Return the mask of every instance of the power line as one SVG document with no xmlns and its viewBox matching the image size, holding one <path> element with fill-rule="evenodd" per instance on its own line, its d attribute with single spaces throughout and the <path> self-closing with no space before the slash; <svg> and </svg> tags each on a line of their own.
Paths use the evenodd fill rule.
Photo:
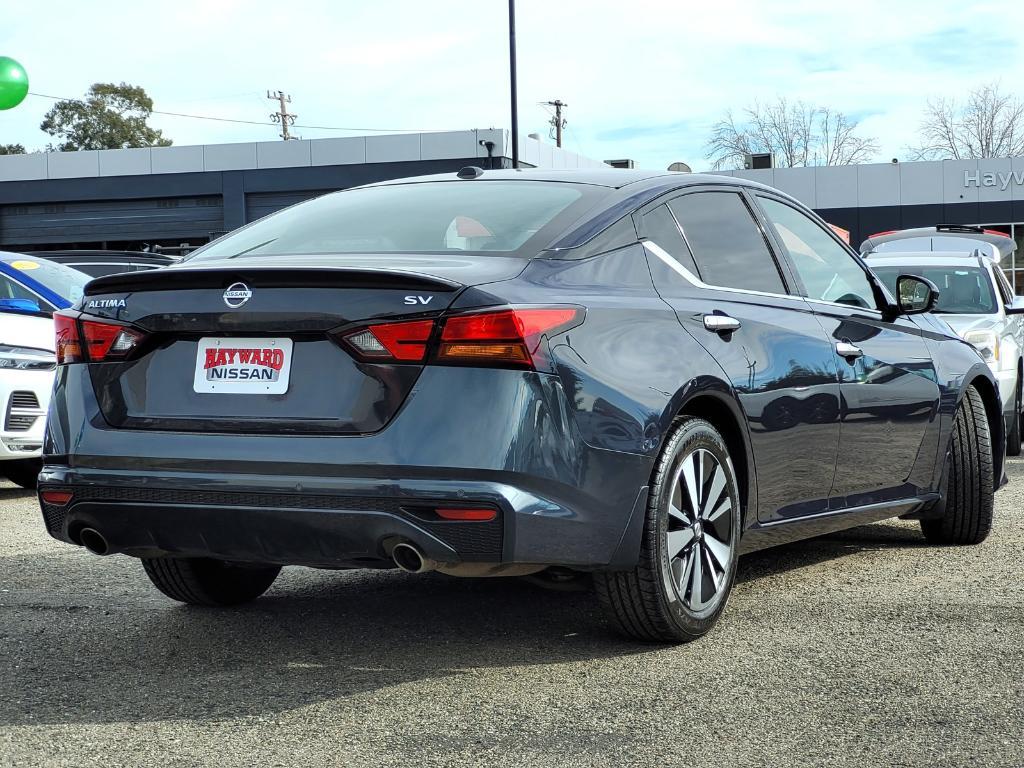
<svg viewBox="0 0 1024 768">
<path fill-rule="evenodd" d="M 448 129 L 413 129 L 348 127 L 293 124 L 292 127 L 319 130 L 330 130 L 360 132 L 402 133 L 404 132 L 419 133 L 440 132 Z M 152 114 L 184 118 L 250 125 L 272 126 L 276 127 L 277 123 L 272 122 L 237 119 L 154 110 L 150 110 Z M 67 101 L 85 104 L 84 100 L 62 97 L 32 92 L 27 95 L 58 101 Z"/>
</svg>

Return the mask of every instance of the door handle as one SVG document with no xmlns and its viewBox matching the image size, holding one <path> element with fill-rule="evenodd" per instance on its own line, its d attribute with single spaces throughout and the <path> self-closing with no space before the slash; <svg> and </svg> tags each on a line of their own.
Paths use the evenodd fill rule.
<svg viewBox="0 0 1024 768">
<path fill-rule="evenodd" d="M 836 343 L 836 353 L 848 361 L 854 360 L 863 356 L 863 351 L 858 347 L 846 341 L 841 341 Z"/>
<path fill-rule="evenodd" d="M 741 327 L 740 321 L 727 315 L 721 314 L 710 314 L 703 316 L 703 324 L 706 330 L 721 334 L 726 334 L 731 333 L 737 330 Z"/>
</svg>

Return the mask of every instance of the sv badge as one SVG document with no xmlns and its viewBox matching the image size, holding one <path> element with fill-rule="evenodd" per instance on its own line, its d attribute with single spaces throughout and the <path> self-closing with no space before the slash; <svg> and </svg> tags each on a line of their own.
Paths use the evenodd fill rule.
<svg viewBox="0 0 1024 768">
<path fill-rule="evenodd" d="M 404 297 L 404 303 L 407 305 L 428 305 L 434 297 L 432 296 L 409 295 Z"/>
</svg>

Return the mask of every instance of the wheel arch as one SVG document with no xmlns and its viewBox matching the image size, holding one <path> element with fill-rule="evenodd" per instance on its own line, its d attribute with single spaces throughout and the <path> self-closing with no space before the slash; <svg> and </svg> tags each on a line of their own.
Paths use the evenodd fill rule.
<svg viewBox="0 0 1024 768">
<path fill-rule="evenodd" d="M 972 387 L 979 393 L 985 406 L 986 418 L 992 438 L 994 470 L 996 475 L 997 488 L 1002 472 L 1006 446 L 1006 440 L 1003 417 L 1003 409 L 997 388 L 986 368 L 984 372 L 980 371 L 974 371 L 965 378 L 965 383 L 961 390 L 957 399 L 957 406 L 966 395 L 967 388 Z M 948 453 L 952 432 L 950 432 L 946 446 L 946 453 Z"/>
<path fill-rule="evenodd" d="M 748 425 L 740 405 L 731 387 L 716 379 L 695 382 L 687 389 L 673 415 L 673 422 L 681 416 L 695 416 L 707 420 L 723 436 L 735 469 L 741 498 L 743 503 L 742 520 L 744 529 L 756 519 L 757 499 L 756 470 L 748 432 Z"/>
</svg>

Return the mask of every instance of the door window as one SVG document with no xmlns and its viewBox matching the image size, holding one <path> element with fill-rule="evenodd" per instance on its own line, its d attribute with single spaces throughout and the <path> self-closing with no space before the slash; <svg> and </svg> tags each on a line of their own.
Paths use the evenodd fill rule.
<svg viewBox="0 0 1024 768">
<path fill-rule="evenodd" d="M 812 299 L 873 309 L 877 308 L 871 282 L 864 270 L 850 254 L 824 229 L 815 221 L 795 208 L 770 198 L 759 197 L 760 203 L 779 238 L 789 253 L 794 267 L 806 289 L 808 298 Z"/>
<path fill-rule="evenodd" d="M 0 299 L 25 299 L 41 303 L 40 297 L 25 287 L 5 275 L 0 274 Z"/>
<path fill-rule="evenodd" d="M 667 253 L 684 268 L 696 277 L 700 278 L 700 273 L 697 268 L 689 248 L 683 238 L 678 224 L 666 205 L 661 205 L 649 212 L 643 216 L 643 227 L 646 238 Z"/>
<path fill-rule="evenodd" d="M 758 226 L 741 196 L 732 192 L 700 192 L 679 197 L 668 204 L 679 224 L 703 281 L 711 285 L 785 295 L 786 289 L 779 269 Z"/>
</svg>

